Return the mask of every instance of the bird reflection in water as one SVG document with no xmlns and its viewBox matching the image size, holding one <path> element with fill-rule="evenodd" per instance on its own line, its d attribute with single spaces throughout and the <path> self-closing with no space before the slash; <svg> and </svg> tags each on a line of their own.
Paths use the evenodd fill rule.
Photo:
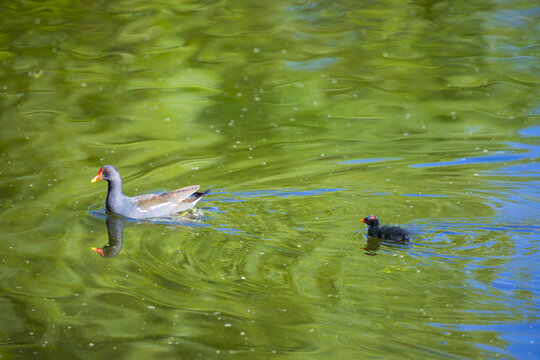
<svg viewBox="0 0 540 360">
<path fill-rule="evenodd" d="M 108 243 L 101 248 L 97 247 L 92 247 L 92 251 L 93 250 L 98 253 L 103 257 L 113 257 L 119 254 L 122 248 L 123 238 L 123 232 L 126 222 L 126 220 L 122 218 L 114 216 L 106 217 L 106 223 L 109 241 Z"/>
<path fill-rule="evenodd" d="M 365 252 L 366 255 L 374 256 L 377 255 L 377 251 L 381 249 L 381 247 L 389 249 L 398 249 L 410 246 L 410 242 L 408 240 L 394 241 L 390 240 L 386 240 L 374 237 L 367 235 L 367 241 L 366 246 L 362 248 Z"/>
<path fill-rule="evenodd" d="M 204 220 L 203 213 L 200 209 L 192 209 L 189 211 L 181 214 L 175 217 L 163 218 L 157 218 L 147 221 L 128 219 L 108 213 L 101 213 L 97 216 L 104 217 L 105 216 L 109 242 L 101 248 L 97 247 L 90 248 L 104 257 L 113 257 L 119 254 L 122 248 L 123 242 L 123 232 L 125 227 L 128 223 L 133 224 L 148 224 L 187 227 L 196 227 L 200 226 L 205 227 L 210 226 L 200 222 L 203 218 Z"/>
<path fill-rule="evenodd" d="M 377 251 L 378 249 L 379 251 L 381 239 L 375 238 L 376 237 L 367 236 L 367 241 L 366 246 L 362 249 L 364 250 L 366 255 L 375 256 Z"/>
</svg>

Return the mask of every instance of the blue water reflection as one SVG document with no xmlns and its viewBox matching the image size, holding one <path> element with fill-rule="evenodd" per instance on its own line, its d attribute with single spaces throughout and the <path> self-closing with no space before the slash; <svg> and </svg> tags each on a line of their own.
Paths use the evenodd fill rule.
<svg viewBox="0 0 540 360">
<path fill-rule="evenodd" d="M 490 155 L 474 157 L 464 157 L 451 161 L 431 163 L 414 164 L 409 166 L 413 168 L 436 167 L 477 164 L 492 163 L 502 162 L 504 163 L 525 160 L 534 160 L 540 158 L 540 146 L 513 142 L 507 144 L 514 149 L 519 150 L 526 150 L 526 152 L 521 153 L 517 153 L 513 151 L 499 151 L 494 154 L 496 155 Z"/>
<path fill-rule="evenodd" d="M 338 61 L 338 57 L 327 57 L 325 58 L 320 58 L 311 60 L 299 61 L 286 61 L 286 66 L 293 70 L 306 71 L 310 71 L 321 70 L 332 65 Z"/>
<path fill-rule="evenodd" d="M 410 167 L 416 168 L 431 167 L 456 166 L 454 165 L 482 164 L 487 163 L 506 162 L 517 161 L 530 158 L 526 155 L 514 154 L 510 153 L 501 151 L 495 155 L 491 155 L 478 157 L 460 158 L 452 161 L 432 163 L 427 163 L 410 165 Z"/>
<path fill-rule="evenodd" d="M 301 190 L 294 189 L 284 190 L 261 190 L 255 191 L 237 192 L 233 192 L 232 195 L 236 197 L 243 198 L 261 197 L 274 196 L 282 197 L 301 196 L 305 196 L 322 195 L 328 193 L 342 191 L 347 190 L 338 188 L 334 189 L 330 188 L 328 189 L 323 189 Z"/>
</svg>

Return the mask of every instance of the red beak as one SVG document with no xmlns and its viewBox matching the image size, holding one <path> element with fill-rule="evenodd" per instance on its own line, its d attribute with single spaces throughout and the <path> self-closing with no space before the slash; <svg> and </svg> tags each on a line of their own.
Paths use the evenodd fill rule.
<svg viewBox="0 0 540 360">
<path fill-rule="evenodd" d="M 366 218 L 364 218 L 360 220 L 361 222 L 365 223 L 366 222 Z"/>
<path fill-rule="evenodd" d="M 102 179 L 102 176 L 103 168 L 101 168 L 98 173 L 91 181 L 91 182 L 95 182 Z"/>
<path fill-rule="evenodd" d="M 103 250 L 102 248 L 92 247 L 91 249 L 96 252 L 100 254 L 103 258 L 103 255 L 104 257 Z"/>
</svg>

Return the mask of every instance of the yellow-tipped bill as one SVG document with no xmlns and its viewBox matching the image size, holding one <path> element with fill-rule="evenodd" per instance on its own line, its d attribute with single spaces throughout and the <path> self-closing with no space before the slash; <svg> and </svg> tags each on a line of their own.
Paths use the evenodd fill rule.
<svg viewBox="0 0 540 360">
<path fill-rule="evenodd" d="M 95 182 L 102 179 L 102 176 L 103 168 L 101 168 L 98 173 L 91 181 L 91 182 Z"/>
</svg>

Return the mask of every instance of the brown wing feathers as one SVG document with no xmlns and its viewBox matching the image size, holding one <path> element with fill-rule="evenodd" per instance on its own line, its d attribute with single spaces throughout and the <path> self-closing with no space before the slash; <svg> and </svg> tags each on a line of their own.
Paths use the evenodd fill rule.
<svg viewBox="0 0 540 360">
<path fill-rule="evenodd" d="M 179 204 L 185 200 L 191 195 L 197 191 L 201 187 L 198 185 L 194 185 L 176 190 L 170 192 L 166 192 L 157 194 L 148 194 L 137 196 L 133 198 L 136 202 L 138 207 L 144 210 L 152 207 L 161 204 L 168 202 Z"/>
</svg>

